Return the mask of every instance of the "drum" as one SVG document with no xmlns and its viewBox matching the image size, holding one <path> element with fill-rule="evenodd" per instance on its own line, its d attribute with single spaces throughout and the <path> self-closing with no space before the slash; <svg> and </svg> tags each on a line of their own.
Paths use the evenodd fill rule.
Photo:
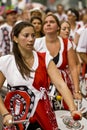
<svg viewBox="0 0 87 130">
<path fill-rule="evenodd" d="M 83 120 L 74 121 L 72 117 L 71 116 L 70 112 L 65 110 L 57 110 L 59 111 L 55 111 L 56 117 L 58 124 L 60 130 L 87 130 L 87 124 L 86 126 L 87 122 L 87 118 L 86 120 L 83 116 L 82 119 Z"/>
<path fill-rule="evenodd" d="M 26 130 L 29 123 L 29 119 L 34 108 L 35 104 L 35 96 L 33 92 L 26 86 L 17 86 L 11 87 L 9 86 L 11 91 L 8 92 L 5 97 L 4 102 L 5 105 L 9 112 L 13 115 L 14 119 L 14 122 L 12 127 L 10 128 L 9 128 L 5 126 L 4 126 L 3 130 Z"/>
</svg>

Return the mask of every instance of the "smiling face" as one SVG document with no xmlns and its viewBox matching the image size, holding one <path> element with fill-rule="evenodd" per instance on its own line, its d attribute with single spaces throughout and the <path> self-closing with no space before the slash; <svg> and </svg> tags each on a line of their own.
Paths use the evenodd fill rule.
<svg viewBox="0 0 87 130">
<path fill-rule="evenodd" d="M 65 21 L 61 24 L 60 35 L 62 38 L 68 38 L 70 33 L 70 24 L 66 21 Z"/>
<path fill-rule="evenodd" d="M 56 17 L 51 16 L 53 15 L 49 15 L 45 18 L 44 23 L 43 30 L 45 34 L 52 34 L 53 32 L 53 34 L 58 32 L 59 26 L 55 18 Z"/>
</svg>

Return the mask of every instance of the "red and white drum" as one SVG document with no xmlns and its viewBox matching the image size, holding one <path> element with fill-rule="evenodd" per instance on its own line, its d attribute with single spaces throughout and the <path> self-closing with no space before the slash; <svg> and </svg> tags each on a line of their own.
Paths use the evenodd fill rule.
<svg viewBox="0 0 87 130">
<path fill-rule="evenodd" d="M 69 111 L 63 110 L 57 110 L 59 111 L 55 111 L 56 117 L 58 124 L 60 130 L 87 130 L 87 121 L 83 116 L 82 120 L 76 121 L 73 120 L 71 116 Z"/>
</svg>

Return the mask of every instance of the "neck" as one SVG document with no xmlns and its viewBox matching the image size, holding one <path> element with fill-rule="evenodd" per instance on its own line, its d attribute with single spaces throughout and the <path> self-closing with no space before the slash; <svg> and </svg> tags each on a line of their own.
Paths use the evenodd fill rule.
<svg viewBox="0 0 87 130">
<path fill-rule="evenodd" d="M 46 42 L 51 43 L 55 43 L 57 41 L 58 37 L 59 36 L 50 36 L 52 37 L 47 36 L 46 38 Z"/>
<path fill-rule="evenodd" d="M 40 37 L 40 32 L 36 32 L 35 34 L 37 39 L 38 38 Z"/>
<path fill-rule="evenodd" d="M 15 24 L 12 22 L 8 21 L 8 23 L 7 21 L 8 25 L 13 26 Z"/>
<path fill-rule="evenodd" d="M 26 61 L 27 60 L 32 58 L 33 57 L 33 53 L 29 53 L 25 55 L 23 55 L 23 57 Z"/>
</svg>

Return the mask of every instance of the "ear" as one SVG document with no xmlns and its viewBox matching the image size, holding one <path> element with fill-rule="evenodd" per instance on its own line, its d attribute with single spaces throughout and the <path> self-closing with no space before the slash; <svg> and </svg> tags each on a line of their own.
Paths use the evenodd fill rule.
<svg viewBox="0 0 87 130">
<path fill-rule="evenodd" d="M 16 36 L 14 36 L 13 39 L 17 44 L 18 42 L 18 40 Z"/>
<path fill-rule="evenodd" d="M 60 28 L 60 27 L 58 27 L 57 29 L 59 32 Z"/>
</svg>

